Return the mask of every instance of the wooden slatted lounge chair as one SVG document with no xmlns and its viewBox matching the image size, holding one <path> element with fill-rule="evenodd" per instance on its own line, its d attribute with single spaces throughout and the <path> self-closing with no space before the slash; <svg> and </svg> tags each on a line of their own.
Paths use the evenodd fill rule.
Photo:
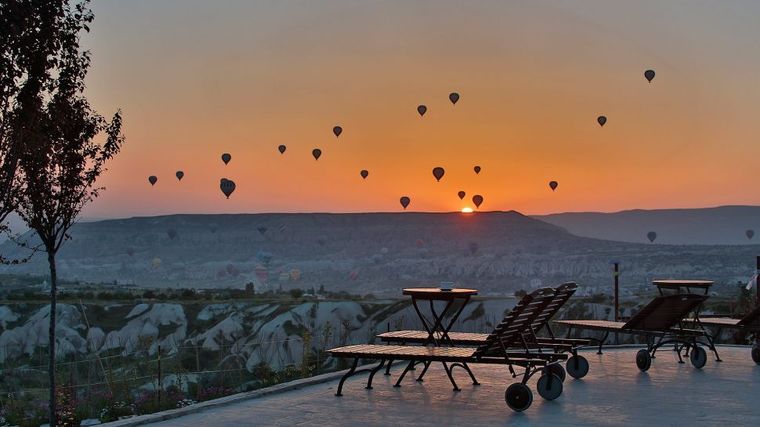
<svg viewBox="0 0 760 427">
<path fill-rule="evenodd" d="M 540 395 L 547 400 L 557 399 L 562 391 L 562 380 L 548 368 L 558 362 L 553 362 L 530 351 L 526 346 L 520 351 L 516 350 L 522 342 L 523 333 L 528 329 L 536 317 L 541 314 L 543 308 L 554 296 L 553 289 L 542 289 L 525 296 L 514 308 L 495 328 L 478 347 L 403 346 L 399 345 L 353 345 L 327 350 L 332 356 L 353 359 L 352 366 L 340 380 L 336 394 L 341 397 L 344 381 L 356 373 L 356 368 L 360 359 L 368 359 L 381 360 L 379 364 L 371 371 L 366 388 L 371 389 L 372 379 L 388 360 L 404 360 L 409 362 L 394 386 L 399 386 L 406 373 L 417 363 L 442 362 L 445 371 L 456 392 L 460 390 L 452 374 L 454 367 L 465 368 L 466 364 L 495 364 L 506 365 L 514 378 L 518 376 L 515 367 L 524 368 L 521 381 L 510 385 L 505 392 L 505 400 L 510 408 L 516 411 L 521 411 L 529 408 L 534 396 L 526 383 L 535 373 L 542 372 L 536 387 Z M 566 359 L 567 354 L 552 356 L 553 361 Z M 477 383 L 472 376 L 473 384 Z"/>
<path fill-rule="evenodd" d="M 566 361 L 567 371 L 573 378 L 582 378 L 588 373 L 589 367 L 588 361 L 576 352 L 580 347 L 589 345 L 589 340 L 581 339 L 568 339 L 556 337 L 550 327 L 549 322 L 573 295 L 577 289 L 577 284 L 573 282 L 566 282 L 555 289 L 554 298 L 543 308 L 543 312 L 537 316 L 524 335 L 529 348 L 538 350 L 540 355 L 541 348 L 547 348 L 551 350 L 550 355 L 566 352 L 570 352 L 572 356 Z M 378 338 L 384 342 L 389 343 L 408 344 L 426 344 L 428 340 L 428 332 L 421 330 L 402 330 L 400 331 L 391 331 L 379 334 Z M 455 346 L 476 346 L 484 343 L 489 334 L 458 332 L 448 332 L 449 343 Z M 552 365 L 557 375 L 564 380 L 565 376 L 565 370 L 561 369 L 561 365 Z M 429 364 L 426 364 L 425 368 L 417 379 L 420 382 L 423 378 Z M 543 337 L 539 336 L 540 331 L 545 329 L 549 336 Z M 389 374 L 390 362 L 386 370 L 386 375 Z M 437 334 L 438 341 L 444 338 Z"/>
<path fill-rule="evenodd" d="M 647 337 L 647 348 L 639 350 L 636 356 L 636 364 L 642 372 L 648 370 L 657 349 L 667 344 L 672 344 L 676 345 L 679 363 L 683 363 L 680 350 L 685 350 L 695 368 L 702 368 L 707 361 L 706 351 L 699 344 L 710 346 L 698 340 L 704 337 L 704 331 L 695 329 L 687 329 L 682 326 L 682 319 L 694 310 L 708 298 L 704 295 L 686 294 L 678 294 L 656 297 L 627 322 L 619 322 L 603 320 L 558 320 L 553 323 L 567 326 L 569 336 L 572 329 L 592 330 L 605 332 L 603 338 L 599 339 L 599 354 L 610 332 L 631 334 Z"/>
<path fill-rule="evenodd" d="M 750 337 L 755 339 L 760 338 L 760 305 L 753 310 L 741 319 L 726 317 L 711 317 L 701 316 L 695 319 L 684 319 L 684 322 L 691 324 L 696 324 L 702 328 L 707 327 L 712 327 L 717 329 L 711 337 L 712 342 L 718 337 L 724 329 L 733 329 L 742 331 L 750 335 Z M 756 363 L 760 365 L 760 348 L 756 341 L 752 348 L 751 353 L 752 360 Z"/>
</svg>

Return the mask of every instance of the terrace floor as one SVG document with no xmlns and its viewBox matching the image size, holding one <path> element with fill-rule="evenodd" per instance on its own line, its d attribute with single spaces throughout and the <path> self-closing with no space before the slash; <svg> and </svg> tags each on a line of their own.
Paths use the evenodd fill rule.
<svg viewBox="0 0 760 427">
<path fill-rule="evenodd" d="M 608 349 L 601 357 L 593 351 L 583 352 L 592 365 L 589 374 L 582 380 L 566 379 L 563 394 L 556 401 L 544 401 L 535 390 L 536 375 L 529 384 L 534 393 L 534 404 L 523 413 L 514 413 L 504 403 L 504 389 L 513 381 L 503 366 L 476 365 L 471 367 L 482 384 L 473 387 L 462 370 L 454 371 L 462 391 L 453 392 L 440 363 L 431 368 L 423 383 L 417 383 L 410 374 L 399 389 L 391 386 L 403 367 L 394 365 L 394 375 L 387 377 L 380 372 L 375 378 L 373 390 L 364 390 L 367 374 L 357 375 L 345 383 L 343 397 L 334 396 L 337 380 L 220 407 L 154 424 L 158 426 L 324 425 L 550 425 L 760 425 L 760 367 L 752 361 L 748 347 L 719 347 L 723 362 L 717 364 L 711 356 L 703 370 L 694 369 L 690 363 L 678 364 L 674 353 L 663 348 L 647 373 L 641 373 L 634 364 L 636 347 Z"/>
</svg>

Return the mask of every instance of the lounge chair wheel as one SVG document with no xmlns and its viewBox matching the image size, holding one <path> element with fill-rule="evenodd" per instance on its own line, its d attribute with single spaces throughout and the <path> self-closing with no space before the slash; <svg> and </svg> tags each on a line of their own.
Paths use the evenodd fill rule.
<svg viewBox="0 0 760 427">
<path fill-rule="evenodd" d="M 565 370 L 560 364 L 556 363 L 552 364 L 547 366 L 547 367 L 550 373 L 555 375 L 559 377 L 561 381 L 565 382 L 564 381 L 566 378 L 566 374 Z"/>
<path fill-rule="evenodd" d="M 642 372 L 646 372 L 651 366 L 652 358 L 648 351 L 645 349 L 641 349 L 637 352 L 636 359 L 636 365 Z"/>
<path fill-rule="evenodd" d="M 704 348 L 695 345 L 693 349 L 690 353 L 689 357 L 692 364 L 695 368 L 700 369 L 705 366 L 707 359 L 707 354 Z"/>
<path fill-rule="evenodd" d="M 521 412 L 529 408 L 533 400 L 533 396 L 532 392 L 528 386 L 522 383 L 513 383 L 505 390 L 505 400 L 508 406 L 513 410 L 517 412 Z"/>
<path fill-rule="evenodd" d="M 567 360 L 565 369 L 569 375 L 576 379 L 582 378 L 586 376 L 589 370 L 589 363 L 586 358 L 580 355 L 575 355 L 577 356 L 572 356 Z"/>
<path fill-rule="evenodd" d="M 751 354 L 752 359 L 756 364 L 760 365 L 760 347 L 756 344 L 752 347 Z"/>
<path fill-rule="evenodd" d="M 557 398 L 561 395 L 563 388 L 562 380 L 555 374 L 551 373 L 552 374 L 545 374 L 540 377 L 537 383 L 537 389 L 540 396 L 546 400 L 553 400 Z"/>
</svg>

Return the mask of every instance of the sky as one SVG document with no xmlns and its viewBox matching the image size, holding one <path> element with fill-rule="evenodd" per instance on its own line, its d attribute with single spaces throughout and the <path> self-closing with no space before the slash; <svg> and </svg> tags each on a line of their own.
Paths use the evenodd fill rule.
<svg viewBox="0 0 760 427">
<path fill-rule="evenodd" d="M 472 205 L 471 195 L 483 195 L 481 210 L 516 210 L 528 214 L 760 203 L 757 181 L 760 170 L 758 103 L 760 99 L 760 2 L 752 1 L 442 1 L 293 1 L 97 0 L 93 6 L 95 21 L 83 43 L 94 55 L 86 93 L 99 113 L 109 116 L 120 107 L 124 114 L 126 143 L 100 182 L 107 189 L 84 213 L 89 219 L 184 213 L 400 211 L 399 197 L 410 196 L 413 211 L 454 211 Z M 221 177 L 235 180 L 237 188 L 228 200 L 218 189 Z M 430 172 L 436 166 L 445 167 L 446 175 L 437 183 Z M 658 74 L 650 84 L 642 74 L 651 67 Z M 448 94 L 454 91 L 462 96 L 455 106 L 448 101 Z M 219 157 L 227 151 L 233 159 L 226 167 Z M 599 114 L 609 118 L 604 128 L 596 124 Z M 317 147 L 324 153 L 317 162 L 310 154 Z M 419 103 L 428 106 L 423 118 L 416 113 Z M 344 128 L 338 139 L 331 132 L 336 124 Z M 173 176 L 178 169 L 186 173 L 181 183 Z M 553 193 L 547 183 L 553 179 L 560 183 Z M 159 177 L 155 187 L 148 183 L 150 174 Z M 363 168 L 370 172 L 365 181 L 358 174 Z M 468 194 L 462 202 L 456 195 L 461 189 Z M 287 145 L 285 155 L 279 155 L 278 145 Z"/>
</svg>

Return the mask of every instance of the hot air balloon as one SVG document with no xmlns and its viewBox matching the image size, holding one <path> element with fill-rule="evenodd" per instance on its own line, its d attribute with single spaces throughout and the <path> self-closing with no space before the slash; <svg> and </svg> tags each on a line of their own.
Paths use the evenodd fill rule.
<svg viewBox="0 0 760 427">
<path fill-rule="evenodd" d="M 550 187 L 552 191 L 556 190 L 556 189 L 558 186 L 558 182 L 556 181 L 550 181 L 549 183 L 549 187 Z"/>
<path fill-rule="evenodd" d="M 456 104 L 458 101 L 460 97 L 459 93 L 453 92 L 449 94 L 449 100 L 450 100 L 452 104 Z"/>
<path fill-rule="evenodd" d="M 222 178 L 220 182 L 220 187 L 221 191 L 225 194 L 226 198 L 229 199 L 229 197 L 234 191 L 236 187 L 234 181 L 226 179 L 227 178 Z"/>
<path fill-rule="evenodd" d="M 224 153 L 221 157 L 222 160 L 225 164 L 226 166 L 231 160 L 231 155 L 228 153 Z"/>
<path fill-rule="evenodd" d="M 655 71 L 650 69 L 648 71 L 647 69 L 644 73 L 645 78 L 647 79 L 650 84 L 653 79 L 654 79 L 655 75 Z"/>
<path fill-rule="evenodd" d="M 654 242 L 655 241 L 657 237 L 657 233 L 653 231 L 651 231 L 647 233 L 647 237 L 650 242 Z"/>
<path fill-rule="evenodd" d="M 417 110 L 420 116 L 424 116 L 427 110 L 427 107 L 424 105 L 419 105 L 417 108 Z"/>
<path fill-rule="evenodd" d="M 177 237 L 177 233 L 176 230 L 172 229 L 168 229 L 167 232 L 168 237 L 172 240 L 176 238 Z"/>
<path fill-rule="evenodd" d="M 440 167 L 434 167 L 432 171 L 433 176 L 435 177 L 437 181 L 441 181 L 439 180 L 444 176 L 445 172 L 444 168 Z"/>
<path fill-rule="evenodd" d="M 278 148 L 278 152 L 279 150 L 280 154 L 284 154 L 287 148 L 285 145 L 279 145 Z"/>
<path fill-rule="evenodd" d="M 400 199 L 400 203 L 404 209 L 406 209 L 410 203 L 410 198 L 406 196 L 402 196 Z"/>
<path fill-rule="evenodd" d="M 476 207 L 477 209 L 482 204 L 484 199 L 483 198 L 481 195 L 474 195 L 472 198 L 472 200 Z"/>
<path fill-rule="evenodd" d="M 257 227 L 257 231 L 263 236 L 266 232 L 268 230 L 267 227 L 262 226 L 258 226 L 260 227 Z"/>
<path fill-rule="evenodd" d="M 754 230 L 750 229 L 747 229 L 745 233 L 746 237 L 750 240 L 752 239 L 755 233 L 754 234 Z"/>
<path fill-rule="evenodd" d="M 336 138 L 340 136 L 343 130 L 341 126 L 334 126 L 333 128 L 333 132 L 336 137 Z"/>
<path fill-rule="evenodd" d="M 366 179 L 368 176 L 368 171 L 366 170 L 361 170 L 360 172 L 360 176 L 364 179 Z"/>
<path fill-rule="evenodd" d="M 606 116 L 599 116 L 597 119 L 598 122 L 600 126 L 604 126 L 607 121 L 607 120 Z"/>
<path fill-rule="evenodd" d="M 157 181 L 157 177 L 155 176 L 150 176 L 149 175 L 148 180 L 153 187 Z"/>
<path fill-rule="evenodd" d="M 316 161 L 317 160 L 318 160 L 322 154 L 322 151 L 318 148 L 316 148 L 312 150 L 312 154 Z"/>
<path fill-rule="evenodd" d="M 459 191 L 457 194 L 461 201 L 462 199 L 463 201 L 463 199 L 466 195 L 465 191 Z"/>
<path fill-rule="evenodd" d="M 479 166 L 474 166 L 474 168 L 473 169 L 476 174 L 479 174 L 481 170 L 481 167 Z"/>
<path fill-rule="evenodd" d="M 184 176 L 184 172 L 182 171 L 177 171 L 175 174 L 175 175 L 180 182 Z"/>
</svg>

